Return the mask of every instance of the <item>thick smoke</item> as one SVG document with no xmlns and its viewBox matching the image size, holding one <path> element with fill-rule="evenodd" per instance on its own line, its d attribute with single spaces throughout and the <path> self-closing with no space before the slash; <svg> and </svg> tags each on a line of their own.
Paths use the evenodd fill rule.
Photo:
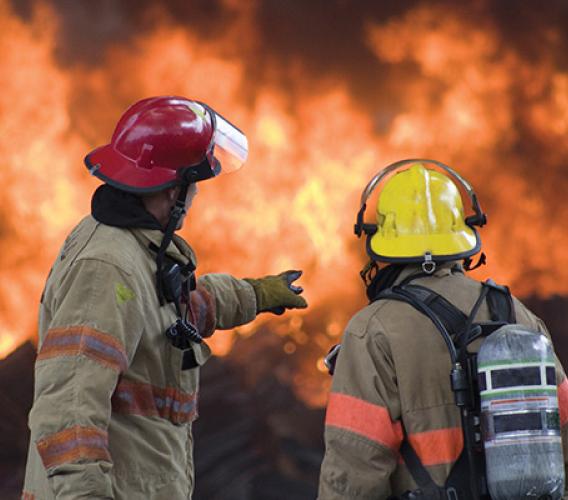
<svg viewBox="0 0 568 500">
<path fill-rule="evenodd" d="M 308 73 L 318 80 L 322 73 L 349 83 L 357 96 L 366 102 L 385 84 L 385 67 L 378 64 L 365 41 L 365 32 L 369 24 L 383 24 L 419 6 L 440 9 L 442 22 L 445 13 L 450 14 L 457 12 L 472 23 L 490 24 L 498 31 L 504 47 L 512 48 L 529 62 L 552 57 L 558 69 L 566 69 L 568 65 L 567 39 L 568 35 L 568 4 L 562 0 L 550 0 L 536 8 L 532 0 L 502 0 L 498 2 L 479 0 L 471 2 L 402 0 L 397 2 L 377 2 L 373 0 L 326 0 L 302 1 L 259 0 L 250 2 L 257 34 L 260 60 L 251 61 L 250 66 L 262 65 L 263 60 L 278 61 L 283 67 L 298 63 Z M 50 5 L 59 14 L 60 28 L 56 49 L 61 64 L 101 62 L 109 46 L 121 43 L 155 28 L 165 17 L 207 41 L 217 38 L 239 20 L 239 2 L 228 0 L 166 0 L 159 2 L 148 0 L 101 0 L 94 2 L 87 0 L 11 0 L 14 10 L 27 21 L 32 17 L 34 6 L 40 3 Z"/>
</svg>

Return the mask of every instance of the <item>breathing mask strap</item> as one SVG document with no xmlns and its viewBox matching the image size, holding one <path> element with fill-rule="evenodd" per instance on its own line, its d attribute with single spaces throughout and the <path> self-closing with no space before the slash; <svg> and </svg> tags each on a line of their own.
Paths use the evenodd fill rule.
<svg viewBox="0 0 568 500">
<path fill-rule="evenodd" d="M 164 305 L 165 301 L 163 286 L 164 256 L 165 258 L 166 251 L 173 238 L 173 235 L 181 219 L 186 213 L 185 203 L 189 186 L 189 183 L 185 182 L 181 186 L 179 193 L 174 206 L 172 207 L 169 219 L 158 251 L 156 260 L 157 270 L 157 289 L 160 305 Z"/>
</svg>

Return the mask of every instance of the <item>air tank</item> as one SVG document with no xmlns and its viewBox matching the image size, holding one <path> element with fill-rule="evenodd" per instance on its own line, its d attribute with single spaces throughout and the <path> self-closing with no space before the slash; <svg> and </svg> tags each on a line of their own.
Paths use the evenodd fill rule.
<svg viewBox="0 0 568 500">
<path fill-rule="evenodd" d="M 477 360 L 481 407 L 481 427 L 486 459 L 487 483 L 492 500 L 535 499 L 561 499 L 564 487 L 564 471 L 555 367 L 552 345 L 546 336 L 528 329 L 521 325 L 514 324 L 501 327 L 486 338 L 480 348 Z"/>
</svg>

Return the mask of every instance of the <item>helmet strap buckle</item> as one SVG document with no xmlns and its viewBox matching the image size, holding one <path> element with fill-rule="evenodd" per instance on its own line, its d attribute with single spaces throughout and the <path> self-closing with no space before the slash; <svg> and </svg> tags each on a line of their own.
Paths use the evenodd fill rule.
<svg viewBox="0 0 568 500">
<path fill-rule="evenodd" d="M 432 258 L 432 256 L 430 252 L 426 252 L 424 256 L 424 260 L 422 264 L 422 269 L 424 273 L 430 275 L 434 273 L 436 269 L 437 265 L 435 261 Z"/>
<path fill-rule="evenodd" d="M 172 207 L 170 215 L 172 218 L 176 219 L 176 224 L 182 216 L 186 214 L 185 202 L 180 202 L 180 200 L 177 200 L 174 206 Z"/>
</svg>

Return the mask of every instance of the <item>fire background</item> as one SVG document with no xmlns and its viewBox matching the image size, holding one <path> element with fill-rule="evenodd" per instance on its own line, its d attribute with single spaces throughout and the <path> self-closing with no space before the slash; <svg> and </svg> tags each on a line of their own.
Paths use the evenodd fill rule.
<svg viewBox="0 0 568 500">
<path fill-rule="evenodd" d="M 196 425 L 197 499 L 314 499 L 322 453 L 323 410 L 330 382 L 321 358 L 340 337 L 348 318 L 366 302 L 358 272 L 365 263 L 364 246 L 352 233 L 360 192 L 370 177 L 389 162 L 406 157 L 432 157 L 455 167 L 474 185 L 490 221 L 481 233 L 489 264 L 472 274 L 509 284 L 550 326 L 560 358 L 568 363 L 568 343 L 564 312 L 568 306 L 568 235 L 566 231 L 568 182 L 568 3 L 564 1 L 482 0 L 471 1 L 223 0 L 97 0 L 0 0 L 0 357 L 0 486 L 0 499 L 18 498 L 28 440 L 26 418 L 32 396 L 34 347 L 38 301 L 47 272 L 67 232 L 89 210 L 90 195 L 98 183 L 90 177 L 81 160 L 89 149 L 107 142 L 122 111 L 135 100 L 152 95 L 177 94 L 204 100 L 247 132 L 250 144 L 250 159 L 239 173 L 202 184 L 183 234 L 198 252 L 200 273 L 226 271 L 240 277 L 273 273 L 288 268 L 304 269 L 302 281 L 311 308 L 281 317 L 262 315 L 254 324 L 229 332 L 217 332 L 210 345 L 218 356 L 204 368 L 200 416 Z"/>
</svg>

